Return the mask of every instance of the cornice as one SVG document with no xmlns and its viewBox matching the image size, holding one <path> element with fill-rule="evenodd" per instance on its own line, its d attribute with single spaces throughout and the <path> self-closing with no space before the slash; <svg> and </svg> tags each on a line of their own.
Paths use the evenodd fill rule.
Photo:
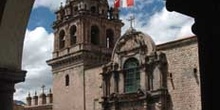
<svg viewBox="0 0 220 110">
<path fill-rule="evenodd" d="M 11 69 L 5 68 L 1 68 L 0 66 L 0 81 L 9 82 L 16 83 L 25 81 L 26 72 L 28 71 L 20 70 Z"/>
</svg>

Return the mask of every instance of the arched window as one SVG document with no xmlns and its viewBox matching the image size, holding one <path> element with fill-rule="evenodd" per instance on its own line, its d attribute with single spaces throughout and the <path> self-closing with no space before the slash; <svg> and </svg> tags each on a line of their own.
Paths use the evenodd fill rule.
<svg viewBox="0 0 220 110">
<path fill-rule="evenodd" d="M 71 45 L 72 45 L 76 44 L 77 38 L 76 34 L 77 28 L 74 24 L 70 29 L 70 41 Z"/>
<path fill-rule="evenodd" d="M 140 72 L 138 66 L 139 68 L 139 63 L 137 59 L 133 58 L 129 58 L 131 59 L 126 60 L 124 64 L 124 68 L 123 66 L 125 72 L 124 75 L 124 91 L 127 93 L 136 92 L 140 87 Z"/>
<path fill-rule="evenodd" d="M 91 7 L 91 12 L 94 13 L 96 12 L 96 7 L 94 6 Z"/>
<path fill-rule="evenodd" d="M 62 30 L 59 34 L 59 48 L 61 49 L 65 47 L 65 32 Z"/>
<path fill-rule="evenodd" d="M 109 29 L 107 30 L 106 31 L 106 47 L 109 48 L 113 48 L 114 46 L 114 34 L 113 30 Z"/>
<path fill-rule="evenodd" d="M 69 86 L 70 78 L 69 80 L 69 75 L 66 75 L 65 78 L 65 86 Z"/>
<path fill-rule="evenodd" d="M 99 43 L 99 28 L 97 26 L 93 25 L 92 27 L 91 25 L 91 43 L 95 45 L 98 45 Z"/>
</svg>

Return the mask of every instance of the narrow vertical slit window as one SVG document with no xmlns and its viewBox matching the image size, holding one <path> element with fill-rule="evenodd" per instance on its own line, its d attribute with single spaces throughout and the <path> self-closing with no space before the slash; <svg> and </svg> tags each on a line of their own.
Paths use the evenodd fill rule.
<svg viewBox="0 0 220 110">
<path fill-rule="evenodd" d="M 65 86 L 69 86 L 70 80 L 69 75 L 66 75 L 65 78 Z"/>
</svg>

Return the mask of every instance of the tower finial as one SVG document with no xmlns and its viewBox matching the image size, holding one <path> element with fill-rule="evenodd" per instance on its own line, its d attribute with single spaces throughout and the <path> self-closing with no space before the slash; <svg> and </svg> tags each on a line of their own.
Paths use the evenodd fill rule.
<svg viewBox="0 0 220 110">
<path fill-rule="evenodd" d="M 133 28 L 132 23 L 135 19 L 135 17 L 134 16 L 130 16 L 130 17 L 131 18 L 127 19 L 130 23 L 130 28 Z"/>
<path fill-rule="evenodd" d="M 70 4 L 70 1 L 72 0 L 66 0 L 66 4 Z"/>
<path fill-rule="evenodd" d="M 44 93 L 45 85 L 42 85 L 41 89 L 42 87 L 42 93 Z"/>
<path fill-rule="evenodd" d="M 28 97 L 31 97 L 30 92 L 28 93 Z"/>
<path fill-rule="evenodd" d="M 35 96 L 37 96 L 37 92 L 35 90 Z"/>
<path fill-rule="evenodd" d="M 52 93 L 51 87 L 49 90 L 49 93 Z"/>
<path fill-rule="evenodd" d="M 60 9 L 64 8 L 63 7 L 63 2 L 60 2 Z"/>
</svg>

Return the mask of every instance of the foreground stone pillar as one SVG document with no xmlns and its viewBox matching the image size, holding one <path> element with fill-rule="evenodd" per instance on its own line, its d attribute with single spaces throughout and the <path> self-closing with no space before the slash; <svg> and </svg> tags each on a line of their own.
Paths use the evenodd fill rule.
<svg viewBox="0 0 220 110">
<path fill-rule="evenodd" d="M 202 109 L 203 110 L 215 110 L 214 107 L 217 110 L 217 109 L 219 105 L 214 103 L 215 100 L 219 100 L 217 98 L 218 92 L 215 93 L 213 92 L 217 90 L 213 90 L 216 89 L 214 85 L 219 83 L 215 83 L 215 82 L 219 82 L 217 71 L 218 71 L 216 67 L 219 63 L 219 60 L 217 60 L 219 57 L 219 50 L 220 50 L 218 46 L 219 43 L 217 42 L 219 38 L 220 34 L 219 32 L 220 26 L 220 20 L 219 22 L 220 17 L 214 14 L 212 14 L 213 16 L 211 17 L 209 16 L 201 18 L 195 18 L 195 23 L 192 28 L 192 30 L 198 37 L 199 58 L 200 70 L 201 89 Z"/>
<path fill-rule="evenodd" d="M 216 100 L 220 100 L 216 97 L 219 96 L 219 92 L 217 92 L 219 82 L 218 71 L 216 66 L 219 65 L 219 49 L 220 51 L 219 44 L 219 39 L 218 41 L 220 34 L 219 30 L 220 28 L 220 19 L 219 15 L 220 11 L 220 1 L 218 0 L 166 0 L 166 8 L 170 11 L 175 11 L 192 17 L 196 20 L 192 28 L 193 33 L 198 37 L 199 60 L 200 69 L 201 91 L 202 106 L 202 110 L 217 110 L 219 109 L 219 105 L 218 103 L 214 103 Z"/>
<path fill-rule="evenodd" d="M 13 108 L 13 94 L 15 90 L 14 85 L 19 82 L 24 81 L 26 71 L 21 71 L 23 45 L 25 33 L 27 26 L 27 25 L 31 11 L 34 0 L 0 0 L 0 110 L 12 110 Z"/>
<path fill-rule="evenodd" d="M 0 81 L 0 87 L 1 85 L 0 92 L 0 98 L 1 96 L 0 103 L 0 109 L 3 110 L 12 110 L 13 104 L 13 96 L 14 88 L 14 84 L 7 84 L 6 82 Z"/>
<path fill-rule="evenodd" d="M 4 68 L 0 68 L 0 110 L 13 110 L 13 94 L 15 91 L 14 85 L 17 83 L 25 80 L 25 77 L 26 71 L 11 70 Z"/>
</svg>

